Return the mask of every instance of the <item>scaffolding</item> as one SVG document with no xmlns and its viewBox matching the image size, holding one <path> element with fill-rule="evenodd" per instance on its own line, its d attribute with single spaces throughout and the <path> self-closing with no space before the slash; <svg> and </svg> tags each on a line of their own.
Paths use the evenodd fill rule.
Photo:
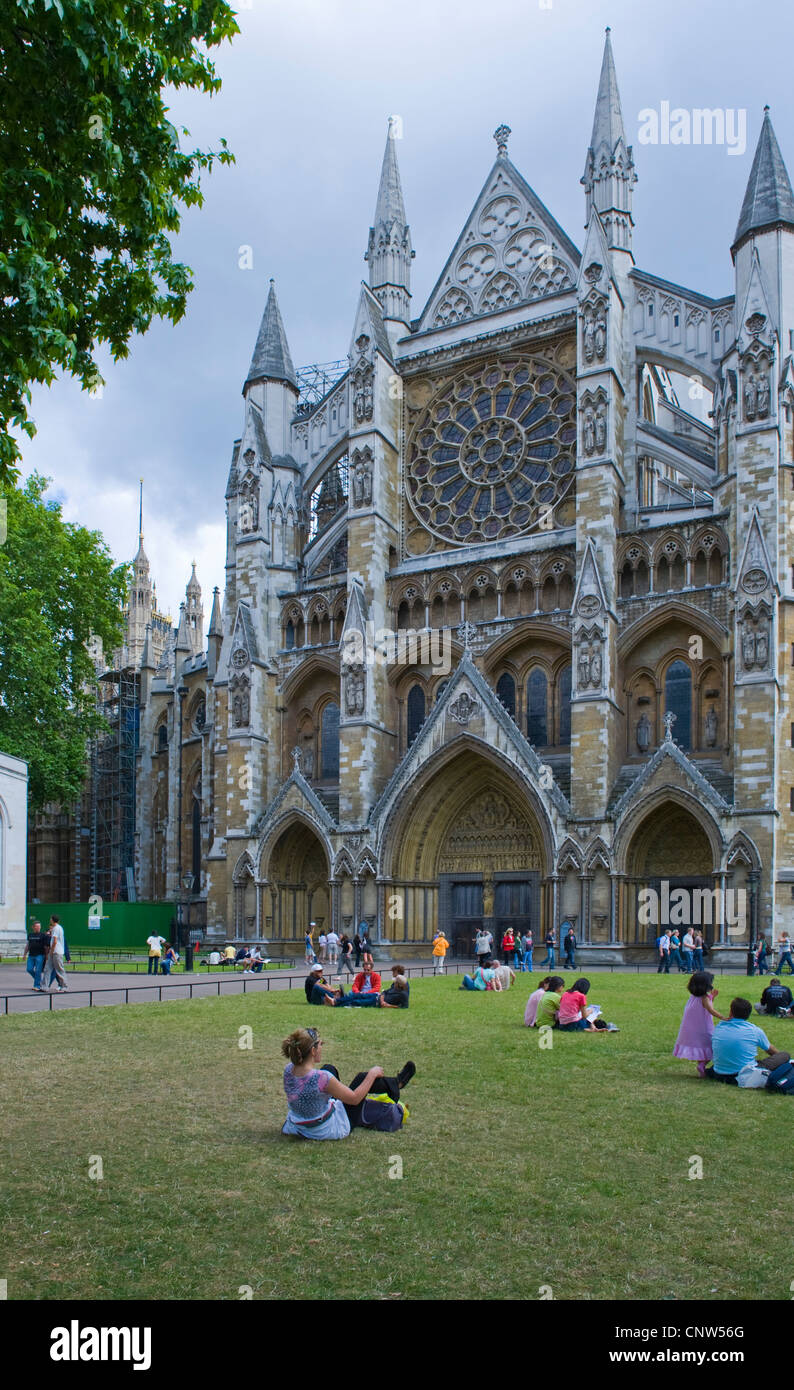
<svg viewBox="0 0 794 1390">
<path fill-rule="evenodd" d="M 140 676 L 133 666 L 105 671 L 98 679 L 99 709 L 110 728 L 92 742 L 91 761 L 90 891 L 110 901 L 134 899 L 136 763 L 139 744 L 140 707 Z"/>
</svg>

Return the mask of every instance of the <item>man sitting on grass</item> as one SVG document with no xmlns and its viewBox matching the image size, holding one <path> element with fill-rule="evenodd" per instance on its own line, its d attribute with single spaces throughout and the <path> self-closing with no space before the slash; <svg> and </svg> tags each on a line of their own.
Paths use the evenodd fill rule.
<svg viewBox="0 0 794 1390">
<path fill-rule="evenodd" d="M 790 989 L 782 984 L 778 978 L 772 978 L 769 984 L 762 993 L 760 1002 L 754 1005 L 756 1012 L 763 1015 L 782 1016 L 789 1015 L 794 1000 Z"/>
<path fill-rule="evenodd" d="M 738 1085 L 737 1077 L 743 1067 L 755 1064 L 759 1047 L 765 1051 L 769 1059 L 765 1064 L 770 1070 L 790 1060 L 788 1053 L 781 1053 L 772 1048 L 767 1037 L 761 1028 L 749 1021 L 752 1010 L 751 1001 L 738 997 L 731 1002 L 729 1017 L 716 1025 L 712 1038 L 713 1066 L 705 1070 L 705 1078 L 733 1085 Z"/>
</svg>

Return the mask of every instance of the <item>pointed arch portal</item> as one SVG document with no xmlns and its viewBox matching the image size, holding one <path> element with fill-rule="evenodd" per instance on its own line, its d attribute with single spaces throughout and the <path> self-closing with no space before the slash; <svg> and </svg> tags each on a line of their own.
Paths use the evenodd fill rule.
<svg viewBox="0 0 794 1390">
<path fill-rule="evenodd" d="M 287 827 L 279 837 L 271 852 L 266 868 L 266 875 L 270 890 L 270 903 L 265 905 L 265 937 L 272 941 L 300 941 L 312 920 L 316 923 L 316 934 L 330 926 L 329 866 L 325 850 L 319 838 L 304 821 L 297 821 Z"/>
<path fill-rule="evenodd" d="M 440 926 L 446 933 L 456 955 L 471 957 L 475 933 L 483 925 L 492 932 L 497 947 L 508 924 L 522 929 L 531 924 L 537 938 L 552 911 L 546 836 L 524 790 L 508 772 L 485 757 L 467 751 L 444 763 L 413 797 L 407 796 L 394 829 L 389 892 L 402 910 L 402 919 L 389 922 L 389 936 L 409 943 L 429 941 Z"/>
</svg>

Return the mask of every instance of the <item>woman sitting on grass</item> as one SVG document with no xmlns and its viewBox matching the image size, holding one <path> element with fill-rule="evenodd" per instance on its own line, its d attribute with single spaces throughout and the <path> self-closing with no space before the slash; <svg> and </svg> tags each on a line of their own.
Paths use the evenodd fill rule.
<svg viewBox="0 0 794 1390">
<path fill-rule="evenodd" d="M 682 1020 L 673 1052 L 674 1056 L 696 1062 L 698 1075 L 704 1077 L 707 1063 L 712 1060 L 712 1039 L 714 1028 L 714 1020 L 722 1021 L 725 1017 L 714 1009 L 713 1004 L 719 991 L 714 988 L 714 976 L 711 972 L 695 971 L 688 981 L 689 998 L 684 1008 Z"/>
<path fill-rule="evenodd" d="M 492 990 L 501 991 L 502 985 L 491 960 L 487 957 L 484 964 L 476 968 L 473 976 L 464 973 L 459 989 L 479 991 Z"/>
<path fill-rule="evenodd" d="M 548 979 L 547 987 L 542 998 L 539 1003 L 536 1014 L 535 1027 L 557 1027 L 557 1016 L 564 987 L 564 978 L 552 974 Z"/>
<path fill-rule="evenodd" d="M 538 986 L 529 997 L 525 1010 L 524 1019 L 525 1026 L 531 1027 L 535 1026 L 537 1013 L 540 1002 L 548 989 L 552 977 L 547 975 L 540 982 Z"/>
<path fill-rule="evenodd" d="M 565 1031 L 577 1031 L 600 1032 L 607 1031 L 607 1025 L 601 1021 L 600 1025 L 596 1022 L 600 1009 L 587 1007 L 586 996 L 590 988 L 590 981 L 585 978 L 578 978 L 570 988 L 562 994 L 558 1012 L 558 1027 Z M 617 1031 L 612 1027 L 609 1031 Z"/>
<path fill-rule="evenodd" d="M 313 1139 L 340 1139 L 348 1136 L 351 1127 L 362 1126 L 394 1130 L 399 1128 L 405 1117 L 405 1108 L 398 1098 L 400 1091 L 416 1072 L 410 1061 L 395 1078 L 385 1078 L 382 1066 L 375 1066 L 357 1076 L 352 1087 L 342 1085 L 335 1067 L 322 1064 L 322 1040 L 316 1028 L 296 1030 L 282 1042 L 282 1054 L 289 1059 L 283 1073 L 284 1088 L 288 1101 L 288 1115 L 281 1133 Z M 366 1099 L 373 1092 L 382 1097 L 372 1115 L 364 1108 Z"/>
</svg>

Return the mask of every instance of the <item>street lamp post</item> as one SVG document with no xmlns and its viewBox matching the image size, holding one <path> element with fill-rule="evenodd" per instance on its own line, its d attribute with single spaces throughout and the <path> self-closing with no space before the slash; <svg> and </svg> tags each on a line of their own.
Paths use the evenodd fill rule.
<svg viewBox="0 0 794 1390">
<path fill-rule="evenodd" d="M 193 957 L 194 947 L 190 940 L 190 921 L 189 921 L 191 901 L 190 896 L 194 891 L 195 880 L 193 873 L 185 874 L 182 880 L 185 891 L 188 896 L 187 907 L 187 919 L 184 932 L 185 966 L 185 971 L 192 971 L 193 967 Z"/>
</svg>

